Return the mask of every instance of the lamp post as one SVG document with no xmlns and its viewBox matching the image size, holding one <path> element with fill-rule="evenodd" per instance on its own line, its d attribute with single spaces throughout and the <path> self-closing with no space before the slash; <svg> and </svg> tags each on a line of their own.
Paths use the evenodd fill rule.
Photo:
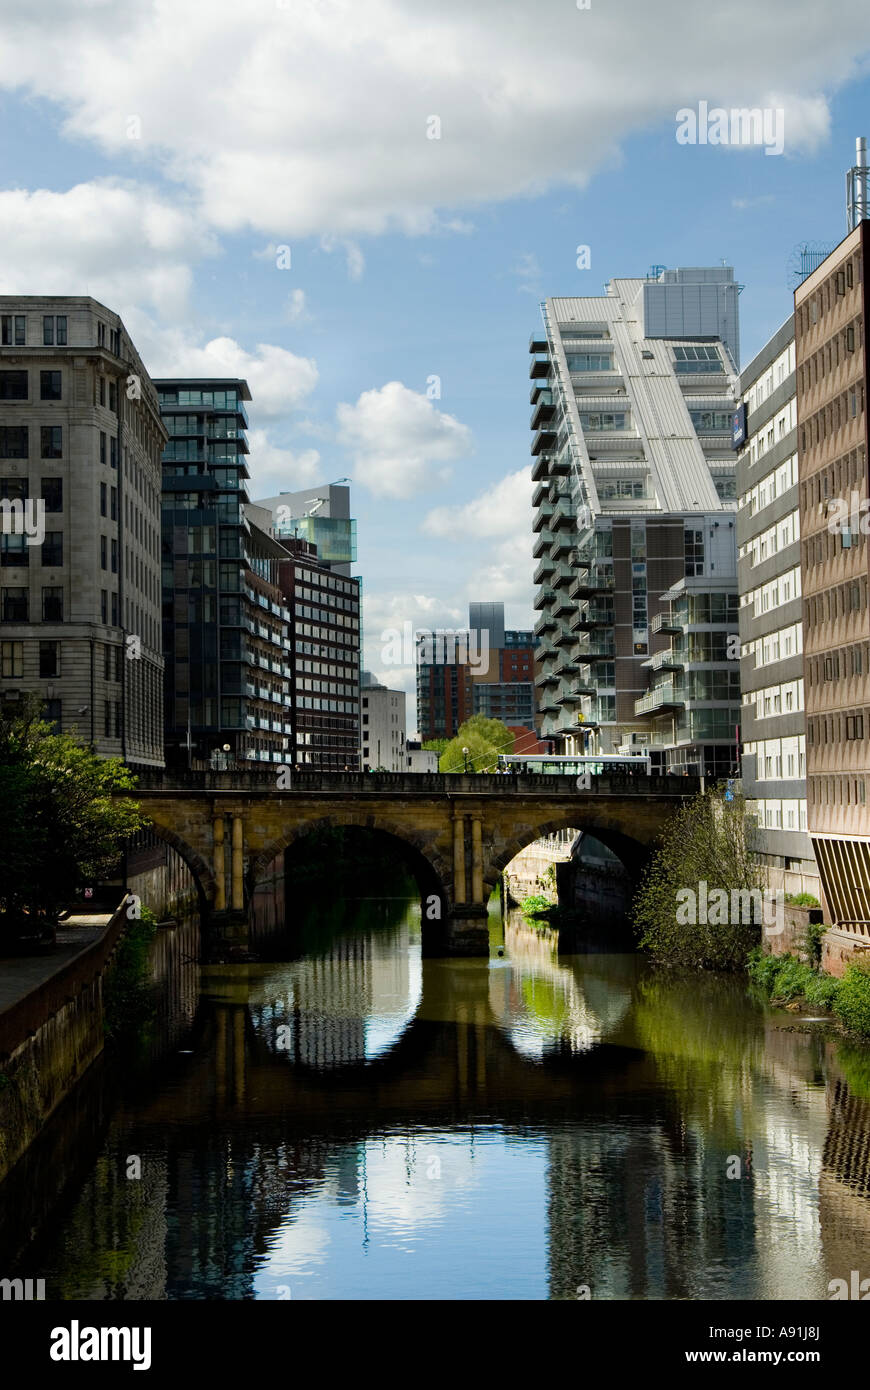
<svg viewBox="0 0 870 1390">
<path fill-rule="evenodd" d="M 465 774 L 468 774 L 469 768 L 468 759 L 470 751 L 468 747 L 463 747 L 462 751 L 464 756 L 464 770 Z"/>
</svg>

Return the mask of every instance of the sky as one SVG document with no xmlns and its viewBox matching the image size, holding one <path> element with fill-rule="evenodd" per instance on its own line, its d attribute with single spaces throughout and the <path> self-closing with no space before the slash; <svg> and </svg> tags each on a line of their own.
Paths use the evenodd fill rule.
<svg viewBox="0 0 870 1390">
<path fill-rule="evenodd" d="M 870 9 L 865 0 L 734 0 L 716 7 L 663 0 L 247 0 L 0 0 L 0 247 L 0 293 L 92 295 L 120 314 L 152 376 L 218 374 L 249 380 L 251 499 L 350 477 L 364 596 L 365 665 L 392 687 L 413 691 L 413 659 L 385 663 L 391 631 L 465 625 L 470 601 L 504 600 L 508 626 L 533 625 L 528 346 L 543 296 L 600 294 L 611 276 L 644 276 L 652 265 L 732 264 L 741 286 L 741 360 L 745 365 L 792 311 L 790 262 L 801 243 L 836 244 L 846 232 L 844 186 L 859 134 L 870 134 Z M 678 142 L 678 112 L 756 106 L 783 114 L 783 148 Z"/>
</svg>

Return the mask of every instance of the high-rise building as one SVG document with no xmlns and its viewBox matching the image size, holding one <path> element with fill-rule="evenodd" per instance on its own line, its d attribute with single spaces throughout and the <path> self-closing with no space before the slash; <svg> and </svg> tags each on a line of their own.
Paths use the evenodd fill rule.
<svg viewBox="0 0 870 1390">
<path fill-rule="evenodd" d="M 453 737 L 462 723 L 476 713 L 533 731 L 535 727 L 534 670 L 536 639 L 533 632 L 505 629 L 503 602 L 469 604 L 469 628 L 455 633 L 444 631 L 418 634 L 416 656 L 418 727 L 422 740 Z"/>
<path fill-rule="evenodd" d="M 167 759 L 176 762 L 285 762 L 289 738 L 289 614 L 278 583 L 278 565 L 287 552 L 268 532 L 269 513 L 248 512 L 246 414 L 244 403 L 252 398 L 245 380 L 207 379 L 161 379 L 155 383 L 168 438 L 163 456 L 162 544 L 163 550 L 163 629 L 166 658 L 165 711 Z"/>
<path fill-rule="evenodd" d="M 605 753 L 647 742 L 666 765 L 711 772 L 727 763 L 739 710 L 736 698 L 719 699 L 726 662 L 710 647 L 701 659 L 670 650 L 676 675 L 660 681 L 666 648 L 660 621 L 671 616 L 672 593 L 736 591 L 735 468 L 730 433 L 737 381 L 738 289 L 731 267 L 666 270 L 656 266 L 647 279 L 614 279 L 603 297 L 547 299 L 543 304 L 544 333 L 531 339 L 534 517 L 539 649 L 537 684 L 542 738 L 555 741 L 562 752 L 575 753 L 592 746 Z"/>
<path fill-rule="evenodd" d="M 360 753 L 360 650 L 361 612 L 360 581 L 342 566 L 336 571 L 321 562 L 315 546 L 306 540 L 287 537 L 283 543 L 285 555 L 279 566 L 279 583 L 289 610 L 290 679 L 289 696 L 292 707 L 292 741 L 288 757 L 297 766 L 327 770 L 358 770 Z"/>
<path fill-rule="evenodd" d="M 807 823 L 821 878 L 828 918 L 835 926 L 825 939 L 829 966 L 838 969 L 858 943 L 866 949 L 870 928 L 870 822 L 867 805 L 867 785 L 870 774 L 870 635 L 867 444 L 867 285 L 870 272 L 870 222 L 862 220 L 795 291 L 795 347 L 800 548 L 799 580 L 803 599 L 804 676 L 806 708 Z"/>
<path fill-rule="evenodd" d="M 102 755 L 123 757 L 134 769 L 163 766 L 163 668 L 160 615 L 160 457 L 166 435 L 152 383 L 119 316 L 91 297 L 1 296 L 0 301 L 0 492 L 3 533 L 0 542 L 0 683 L 4 700 L 15 701 L 25 691 L 36 694 L 58 730 L 76 731 Z"/>
<path fill-rule="evenodd" d="M 740 374 L 741 403 L 735 414 L 734 438 L 738 450 L 738 576 L 740 593 L 742 785 L 755 825 L 752 844 L 765 870 L 770 887 L 790 892 L 819 894 L 818 872 L 807 830 L 806 781 L 806 739 L 804 697 L 794 322 L 791 316 Z"/>
</svg>

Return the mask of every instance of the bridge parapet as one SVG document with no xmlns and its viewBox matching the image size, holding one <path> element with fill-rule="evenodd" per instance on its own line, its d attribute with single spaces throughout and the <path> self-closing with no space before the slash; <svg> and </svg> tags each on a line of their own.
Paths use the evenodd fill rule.
<svg viewBox="0 0 870 1390">
<path fill-rule="evenodd" d="M 699 792 L 701 783 L 697 777 L 636 773 L 609 773 L 591 777 L 591 786 L 579 792 L 575 775 L 515 774 L 506 775 L 480 774 L 321 772 L 286 773 L 281 786 L 277 772 L 264 769 L 223 771 L 173 771 L 139 773 L 137 790 L 186 793 L 223 791 L 261 796 L 272 791 L 277 796 L 302 794 L 353 796 L 384 795 L 393 798 L 467 795 L 516 799 L 541 794 L 563 797 L 614 795 L 650 797 L 672 796 L 682 800 Z"/>
</svg>

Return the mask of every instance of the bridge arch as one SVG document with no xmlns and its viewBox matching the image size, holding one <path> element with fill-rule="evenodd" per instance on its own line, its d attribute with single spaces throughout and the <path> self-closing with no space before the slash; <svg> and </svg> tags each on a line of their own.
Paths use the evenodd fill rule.
<svg viewBox="0 0 870 1390">
<path fill-rule="evenodd" d="M 650 845 L 614 827 L 596 823 L 595 818 L 588 824 L 582 811 L 576 809 L 551 817 L 535 826 L 524 826 L 488 856 L 484 866 L 484 889 L 487 897 L 496 888 L 501 874 L 519 853 L 537 840 L 565 829 L 573 828 L 596 839 L 619 858 L 633 881 L 637 881 L 651 851 Z"/>
<path fill-rule="evenodd" d="M 204 918 L 214 901 L 216 884 L 212 865 L 195 849 L 175 831 L 160 822 L 147 808 L 146 803 L 141 806 L 142 813 L 146 816 L 150 827 L 158 838 L 175 850 L 190 871 L 196 888 L 200 911 Z"/>
<path fill-rule="evenodd" d="M 246 896 L 249 900 L 270 863 L 287 849 L 309 836 L 323 830 L 353 828 L 372 832 L 380 837 L 387 837 L 395 843 L 397 850 L 416 882 L 423 902 L 434 896 L 439 899 L 441 915 L 446 916 L 450 902 L 452 881 L 452 864 L 438 848 L 382 814 L 344 810 L 337 813 L 318 817 L 288 826 L 251 859 L 246 882 Z"/>
</svg>

